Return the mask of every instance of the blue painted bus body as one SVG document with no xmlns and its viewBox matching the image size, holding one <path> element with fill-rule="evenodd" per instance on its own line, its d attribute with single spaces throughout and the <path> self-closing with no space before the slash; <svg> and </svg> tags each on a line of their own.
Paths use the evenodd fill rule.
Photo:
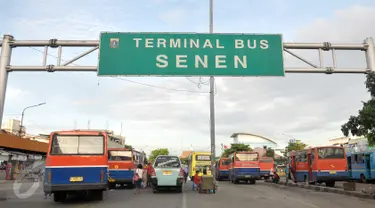
<svg viewBox="0 0 375 208">
<path fill-rule="evenodd" d="M 375 152 L 371 151 L 367 152 L 365 152 L 347 153 L 348 164 L 349 168 L 349 174 L 351 179 L 353 180 L 357 180 L 368 181 L 375 180 Z"/>
</svg>

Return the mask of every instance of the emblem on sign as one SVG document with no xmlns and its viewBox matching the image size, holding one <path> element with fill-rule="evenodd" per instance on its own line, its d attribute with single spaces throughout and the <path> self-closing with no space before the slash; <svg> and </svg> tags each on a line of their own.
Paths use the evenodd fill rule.
<svg viewBox="0 0 375 208">
<path fill-rule="evenodd" d="M 118 48 L 119 44 L 119 38 L 111 38 L 110 41 L 110 48 Z"/>
<path fill-rule="evenodd" d="M 116 168 L 114 169 L 118 169 L 118 165 L 113 166 Z"/>
</svg>

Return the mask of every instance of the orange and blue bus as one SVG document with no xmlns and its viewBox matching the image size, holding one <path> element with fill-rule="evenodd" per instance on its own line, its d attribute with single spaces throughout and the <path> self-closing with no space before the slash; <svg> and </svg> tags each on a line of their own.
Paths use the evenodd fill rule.
<svg viewBox="0 0 375 208">
<path fill-rule="evenodd" d="M 245 181 L 246 183 L 255 184 L 257 179 L 260 179 L 260 175 L 259 154 L 256 152 L 235 152 L 228 156 L 229 160 L 229 179 L 233 183 L 237 183 L 240 181 Z"/>
<path fill-rule="evenodd" d="M 347 162 L 345 149 L 344 147 L 330 146 L 324 146 L 322 147 L 316 147 L 303 150 L 299 151 L 295 151 L 288 153 L 288 156 L 290 163 L 291 178 L 296 182 L 304 182 L 307 184 L 323 183 L 330 187 L 334 187 L 336 181 L 344 181 L 349 179 L 349 175 Z"/>
<path fill-rule="evenodd" d="M 143 152 L 132 149 L 132 150 L 124 148 L 109 148 L 108 151 L 109 180 L 109 189 L 115 189 L 117 184 L 123 186 L 125 185 L 131 188 L 134 188 L 133 178 L 135 169 L 137 168 L 138 164 L 145 165 L 146 154 Z"/>
<path fill-rule="evenodd" d="M 133 183 L 134 169 L 136 169 L 136 166 L 133 159 L 133 151 L 125 148 L 109 148 L 108 151 L 108 157 L 109 175 L 110 179 L 109 184 L 109 188 L 113 190 L 116 186 L 118 184 L 122 186 L 127 185 L 127 186 L 132 188 L 134 187 Z"/>
<path fill-rule="evenodd" d="M 53 193 L 55 202 L 61 202 L 65 200 L 68 194 L 72 194 L 78 192 L 82 192 L 90 194 L 94 199 L 103 200 L 103 192 L 108 188 L 108 165 L 107 140 L 108 138 L 106 132 L 85 130 L 72 130 L 70 131 L 57 131 L 50 134 L 49 148 L 47 154 L 44 181 L 44 193 Z"/>
<path fill-rule="evenodd" d="M 274 169 L 274 159 L 271 157 L 261 157 L 260 160 L 260 174 L 261 178 L 268 179 L 270 176 L 270 171 Z"/>
<path fill-rule="evenodd" d="M 215 167 L 216 173 L 216 180 L 220 181 L 229 178 L 229 158 L 220 158 L 220 159 L 216 161 L 216 169 Z"/>
</svg>

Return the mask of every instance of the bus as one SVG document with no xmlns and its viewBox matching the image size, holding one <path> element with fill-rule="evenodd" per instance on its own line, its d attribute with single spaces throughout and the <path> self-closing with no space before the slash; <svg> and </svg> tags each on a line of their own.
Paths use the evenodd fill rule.
<svg viewBox="0 0 375 208">
<path fill-rule="evenodd" d="M 363 152 L 348 153 L 347 155 L 347 159 L 349 172 L 349 176 L 351 180 L 358 180 L 364 183 L 368 182 L 369 181 L 373 181 L 375 178 L 375 152 L 371 151 L 365 151 Z"/>
<path fill-rule="evenodd" d="M 228 179 L 229 177 L 229 162 L 229 158 L 220 158 L 220 159 L 216 161 L 215 167 L 216 175 L 216 180 L 219 181 L 223 180 L 224 179 Z"/>
<path fill-rule="evenodd" d="M 108 155 L 109 177 L 110 179 L 109 184 L 109 188 L 112 189 L 116 188 L 117 183 L 118 184 L 122 186 L 126 185 L 131 188 L 134 188 L 133 179 L 134 174 L 134 170 L 135 170 L 137 165 L 135 164 L 133 155 L 133 151 L 125 148 L 109 148 L 108 151 Z"/>
<path fill-rule="evenodd" d="M 325 183 L 329 187 L 334 187 L 336 181 L 344 181 L 349 179 L 349 175 L 347 163 L 346 155 L 344 147 L 332 146 L 324 146 L 322 147 L 316 147 L 298 151 L 295 151 L 288 153 L 288 158 L 290 162 L 290 173 L 289 177 L 293 179 L 295 183 L 296 182 L 305 182 L 306 184 Z"/>
<path fill-rule="evenodd" d="M 203 174 L 203 170 L 206 169 L 207 171 L 207 175 L 211 175 L 211 153 L 209 152 L 194 152 L 189 155 L 188 160 L 189 177 L 190 177 L 194 176 L 196 171 L 199 170 L 199 176 L 202 176 Z"/>
<path fill-rule="evenodd" d="M 274 159 L 271 157 L 261 157 L 260 160 L 260 174 L 261 178 L 268 179 L 269 179 L 270 175 L 271 168 L 272 169 L 274 169 Z"/>
<path fill-rule="evenodd" d="M 256 152 L 235 152 L 228 156 L 229 160 L 229 180 L 231 180 L 231 182 L 236 184 L 240 181 L 245 181 L 246 183 L 255 184 L 256 180 L 260 179 L 260 173 L 259 154 Z"/>
<path fill-rule="evenodd" d="M 78 192 L 84 192 L 99 200 L 103 200 L 103 192 L 108 188 L 108 163 L 107 140 L 108 138 L 106 132 L 101 131 L 79 130 L 73 130 L 69 131 L 57 131 L 50 134 L 49 148 L 47 154 L 44 179 L 44 192 L 48 194 L 53 194 L 54 200 L 56 202 L 64 202 L 68 194 L 72 194 Z"/>
</svg>

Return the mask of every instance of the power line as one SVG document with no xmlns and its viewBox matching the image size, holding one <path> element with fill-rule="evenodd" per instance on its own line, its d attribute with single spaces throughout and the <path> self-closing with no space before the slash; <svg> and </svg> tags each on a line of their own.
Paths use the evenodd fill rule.
<svg viewBox="0 0 375 208">
<path fill-rule="evenodd" d="M 209 92 L 194 91 L 182 89 L 178 89 L 170 88 L 159 86 L 143 83 L 131 80 L 124 78 L 114 77 L 110 77 L 112 78 L 137 84 L 149 87 L 161 89 L 165 90 L 176 91 L 183 92 L 196 93 L 200 93 L 200 94 L 204 93 L 208 93 Z M 29 47 L 32 49 L 39 52 L 44 54 L 44 51 L 38 49 L 34 47 Z M 56 59 L 58 59 L 58 57 L 53 55 L 49 53 L 47 53 L 47 55 Z M 71 63 L 72 65 L 79 66 L 79 65 L 72 63 Z M 61 60 L 66 62 L 67 61 L 61 58 Z M 197 83 L 200 84 L 205 84 L 204 82 L 202 83 Z M 190 81 L 192 80 L 187 79 Z M 207 80 L 206 82 L 208 82 Z"/>
<path fill-rule="evenodd" d="M 153 85 L 143 83 L 131 80 L 125 78 L 113 77 L 113 78 L 125 81 L 134 83 L 150 87 L 162 89 L 166 90 L 177 91 L 183 92 L 196 93 L 210 93 L 208 92 L 194 91 L 182 89 L 167 88 L 165 87 Z"/>
</svg>

